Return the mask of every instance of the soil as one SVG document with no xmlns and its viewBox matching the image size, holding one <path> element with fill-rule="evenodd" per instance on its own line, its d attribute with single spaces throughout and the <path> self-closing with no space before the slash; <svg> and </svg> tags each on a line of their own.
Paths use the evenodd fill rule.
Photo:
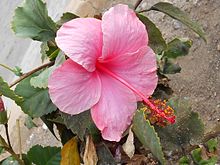
<svg viewBox="0 0 220 165">
<path fill-rule="evenodd" d="M 191 18 L 199 22 L 203 27 L 206 33 L 207 43 L 206 43 L 193 32 L 185 26 L 177 21 L 163 14 L 156 12 L 151 12 L 147 14 L 156 24 L 161 30 L 164 36 L 168 41 L 173 39 L 174 36 L 183 37 L 187 37 L 193 40 L 193 45 L 188 56 L 182 57 L 177 60 L 182 68 L 181 73 L 173 75 L 167 75 L 171 80 L 170 84 L 176 95 L 180 96 L 189 100 L 192 106 L 193 110 L 199 113 L 205 124 L 206 130 L 208 132 L 218 123 L 220 122 L 220 9 L 220 1 L 216 0 L 169 0 L 173 3 L 189 14 Z M 1 12 L 3 16 L 9 15 L 5 22 L 1 20 L 1 26 L 0 33 L 1 35 L 0 40 L 3 45 L 1 49 L 3 55 L 0 59 L 1 63 L 4 62 L 10 66 L 17 65 L 23 60 L 24 54 L 27 50 L 31 44 L 29 40 L 17 39 L 9 30 L 9 24 L 14 8 L 19 4 L 21 0 L 11 3 L 6 0 L 0 1 L 0 6 L 5 6 Z M 27 151 L 28 148 L 35 144 L 49 145 L 60 145 L 60 142 L 55 139 L 39 120 L 36 121 L 38 126 L 29 130 L 22 125 L 22 138 L 24 151 Z M 77 14 L 84 15 L 89 14 L 93 10 L 93 14 L 99 11 L 103 11 L 110 6 L 117 3 L 125 2 L 128 4 L 134 4 L 137 0 L 111 0 L 104 3 L 102 0 L 92 1 L 86 4 L 82 2 L 87 0 L 78 0 L 78 1 L 84 5 L 79 5 L 77 10 L 73 4 L 77 1 L 73 0 L 67 8 L 70 11 L 76 11 Z M 160 0 L 146 0 L 141 4 L 140 8 L 147 8 L 156 3 Z M 47 1 L 50 3 L 49 14 L 53 13 L 53 17 L 57 17 L 55 7 L 51 1 Z M 14 146 L 17 146 L 15 126 L 11 128 L 12 139 L 14 140 Z M 0 68 L 0 74 L 8 80 L 12 81 L 12 76 L 8 74 Z M 58 9 L 61 1 L 57 1 L 56 9 Z M 24 116 L 23 114 L 20 121 L 24 121 Z M 65 6 L 64 1 L 61 6 Z"/>
<path fill-rule="evenodd" d="M 186 11 L 190 16 L 192 18 L 200 23 L 205 31 L 207 39 L 207 44 L 193 32 L 179 22 L 174 20 L 167 16 L 156 16 L 153 14 L 151 14 L 152 19 L 155 19 L 159 28 L 161 29 L 165 37 L 169 40 L 174 37 L 172 36 L 187 37 L 193 40 L 193 45 L 190 52 L 188 56 L 182 57 L 177 60 L 182 68 L 181 73 L 173 75 L 167 75 L 171 80 L 171 86 L 175 92 L 176 95 L 187 98 L 190 102 L 194 111 L 198 112 L 203 120 L 205 124 L 207 133 L 220 121 L 220 65 L 220 48 L 219 50 L 220 42 L 220 1 L 212 0 L 204 0 L 200 1 L 196 0 L 192 1 L 184 0 L 174 0 L 170 2 L 172 2 L 177 6 Z"/>
</svg>

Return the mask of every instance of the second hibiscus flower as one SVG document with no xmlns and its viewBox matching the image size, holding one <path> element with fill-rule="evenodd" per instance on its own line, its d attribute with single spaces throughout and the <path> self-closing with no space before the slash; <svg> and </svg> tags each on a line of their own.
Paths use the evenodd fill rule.
<svg viewBox="0 0 220 165">
<path fill-rule="evenodd" d="M 63 112 L 73 115 L 78 114 L 91 108 L 92 118 L 97 127 L 101 132 L 104 139 L 112 141 L 119 141 L 123 133 L 131 123 L 134 114 L 137 108 L 137 101 L 146 100 L 153 92 L 156 87 L 158 78 L 156 72 L 156 58 L 154 53 L 148 46 L 148 35 L 144 25 L 137 17 L 134 11 L 130 9 L 125 5 L 116 5 L 104 14 L 101 20 L 93 18 L 78 18 L 63 24 L 57 33 L 56 42 L 58 46 L 69 58 L 63 65 L 54 71 L 49 80 L 49 94 L 54 104 Z"/>
</svg>

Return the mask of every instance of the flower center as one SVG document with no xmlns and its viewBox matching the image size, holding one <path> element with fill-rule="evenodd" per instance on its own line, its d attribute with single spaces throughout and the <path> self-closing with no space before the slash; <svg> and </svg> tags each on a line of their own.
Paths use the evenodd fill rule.
<svg viewBox="0 0 220 165">
<path fill-rule="evenodd" d="M 174 123 L 175 121 L 175 116 L 169 117 L 165 114 L 163 110 L 160 109 L 152 103 L 149 99 L 144 96 L 144 94 L 135 88 L 129 83 L 125 80 L 109 70 L 105 67 L 99 63 L 97 61 L 96 66 L 96 68 L 106 73 L 126 86 L 135 93 L 141 97 L 146 104 L 148 106 L 160 116 L 160 117 L 165 119 L 171 123 Z"/>
</svg>

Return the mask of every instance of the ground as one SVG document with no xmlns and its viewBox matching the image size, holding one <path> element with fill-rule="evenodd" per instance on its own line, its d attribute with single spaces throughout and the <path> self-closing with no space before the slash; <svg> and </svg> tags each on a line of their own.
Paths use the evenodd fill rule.
<svg viewBox="0 0 220 165">
<path fill-rule="evenodd" d="M 182 68 L 181 73 L 174 75 L 167 75 L 171 80 L 171 86 L 174 90 L 176 95 L 187 98 L 192 105 L 194 111 L 199 112 L 199 113 L 205 124 L 206 128 L 206 132 L 210 131 L 212 127 L 218 123 L 220 119 L 220 41 L 220 1 L 216 0 L 172 0 L 168 1 L 171 2 L 185 11 L 195 20 L 199 22 L 203 27 L 206 33 L 207 43 L 206 43 L 193 32 L 185 26 L 169 17 L 157 12 L 152 12 L 148 13 L 149 17 L 154 20 L 156 24 L 161 30 L 164 36 L 170 41 L 174 36 L 187 37 L 193 40 L 193 46 L 188 56 L 179 58 L 178 61 Z M 9 24 L 13 10 L 19 4 L 21 0 L 18 0 L 12 4 L 6 0 L 2 0 L 0 4 L 5 6 L 4 10 L 1 11 L 3 16 L 7 16 L 9 10 L 10 14 L 8 19 L 2 20 L 0 34 L 4 36 L 0 38 L 1 43 L 3 43 L 1 47 L 2 53 L 0 60 L 1 63 L 4 62 L 11 66 L 15 65 L 19 65 L 19 62 L 22 61 L 23 55 L 29 47 L 30 41 L 18 39 L 9 31 L 10 26 Z M 38 143 L 45 145 L 49 144 L 59 145 L 59 142 L 51 135 L 47 129 L 44 129 L 41 122 L 37 121 L 39 127 L 28 131 L 25 127 L 23 133 L 23 147 L 25 151 L 32 145 Z M 107 7 L 120 2 L 125 2 L 129 4 L 134 4 L 135 0 L 120 1 L 116 0 L 112 0 L 105 4 L 99 0 L 97 2 L 93 1 L 95 5 L 91 8 L 91 3 L 86 4 L 79 9 L 78 12 L 83 15 L 90 10 L 101 6 L 103 8 L 105 5 L 105 9 L 100 9 L 100 11 L 104 11 Z M 145 0 L 141 5 L 142 8 L 146 8 L 159 1 L 160 0 Z M 0 68 L 0 74 L 9 81 L 12 81 L 12 76 Z M 56 16 L 53 5 L 50 3 L 49 13 L 53 13 L 54 17 Z M 13 127 L 10 132 L 15 132 Z M 20 43 L 20 47 L 16 45 Z M 72 8 L 70 6 L 66 8 Z"/>
</svg>

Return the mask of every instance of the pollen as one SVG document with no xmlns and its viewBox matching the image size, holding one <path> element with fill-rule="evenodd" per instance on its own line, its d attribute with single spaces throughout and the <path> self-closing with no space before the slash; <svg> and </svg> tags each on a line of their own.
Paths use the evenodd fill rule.
<svg viewBox="0 0 220 165">
<path fill-rule="evenodd" d="M 170 124 L 174 124 L 175 122 L 175 117 L 174 110 L 168 105 L 166 100 L 154 99 L 150 98 L 149 101 L 155 106 L 151 106 L 151 107 L 146 104 L 145 105 L 142 109 L 145 113 L 145 118 L 150 120 L 151 123 L 154 124 L 158 125 L 163 127 L 168 125 Z"/>
</svg>

